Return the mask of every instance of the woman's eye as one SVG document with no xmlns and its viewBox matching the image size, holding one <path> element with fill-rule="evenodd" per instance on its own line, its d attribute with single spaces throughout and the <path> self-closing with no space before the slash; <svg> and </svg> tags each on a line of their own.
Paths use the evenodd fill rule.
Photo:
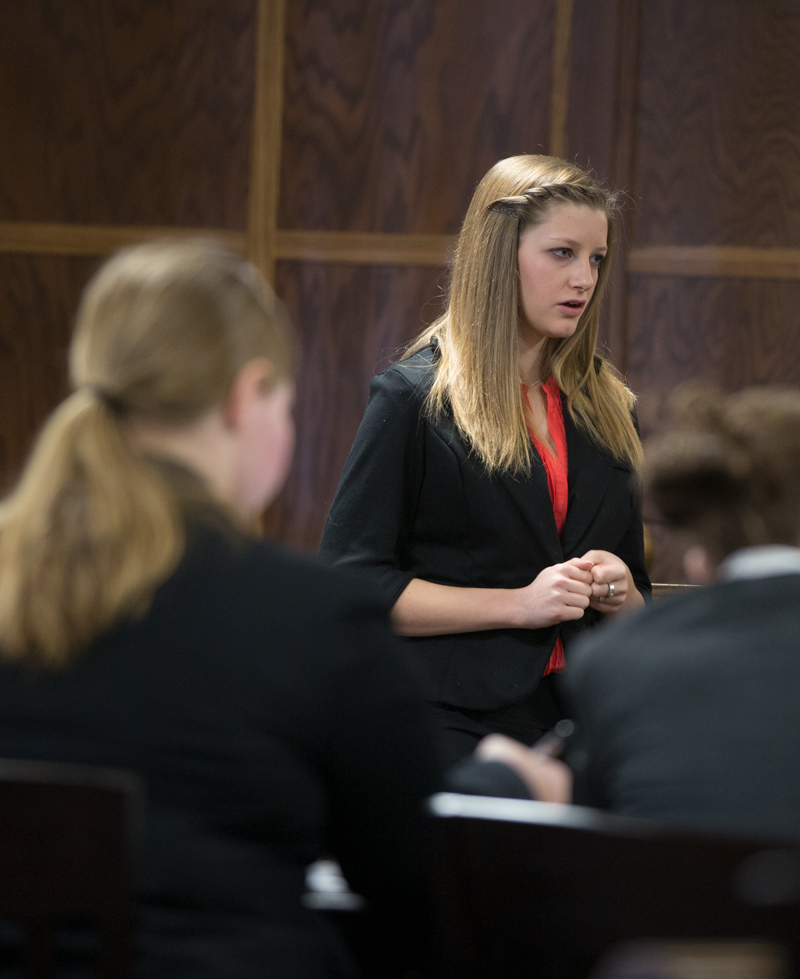
<svg viewBox="0 0 800 979">
<path fill-rule="evenodd" d="M 597 254 L 593 255 L 591 260 L 594 265 L 598 267 L 602 264 L 606 256 L 602 254 Z"/>
<path fill-rule="evenodd" d="M 562 248 L 557 248 L 552 250 L 552 252 L 556 257 L 561 258 L 566 258 L 570 257 L 571 249 L 564 247 Z"/>
</svg>

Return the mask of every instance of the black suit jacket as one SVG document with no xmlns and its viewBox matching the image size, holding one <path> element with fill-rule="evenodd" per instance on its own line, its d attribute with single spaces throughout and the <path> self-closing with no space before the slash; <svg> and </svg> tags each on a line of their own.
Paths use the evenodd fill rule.
<svg viewBox="0 0 800 979">
<path fill-rule="evenodd" d="M 414 679 L 400 661 L 383 614 L 367 589 L 263 543 L 246 540 L 203 521 L 193 526 L 190 550 L 142 619 L 120 625 L 64 672 L 34 672 L 0 664 L 0 756 L 107 765 L 135 770 L 144 778 L 147 792 L 147 849 L 142 882 L 142 971 L 149 976 L 325 978 L 344 973 L 343 952 L 330 928 L 301 906 L 305 865 L 326 853 L 337 856 L 352 886 L 392 916 L 412 914 L 419 906 L 418 802 L 441 786 L 433 729 Z"/>
<path fill-rule="evenodd" d="M 800 840 L 800 574 L 789 574 L 757 580 L 722 583 L 652 605 L 619 625 L 583 638 L 573 649 L 565 680 L 580 734 L 580 747 L 572 753 L 576 771 L 576 801 L 695 828 Z"/>
<path fill-rule="evenodd" d="M 568 454 L 569 501 L 566 522 L 559 539 L 556 529 L 544 465 L 537 455 L 529 476 L 487 475 L 448 417 L 434 424 L 424 415 L 423 405 L 435 372 L 436 349 L 432 346 L 372 378 L 369 403 L 345 467 L 323 534 L 320 554 L 338 565 L 363 572 L 379 587 L 388 610 L 413 577 L 456 586 L 514 588 L 529 584 L 544 568 L 598 548 L 614 552 L 629 565 L 638 588 L 649 593 L 650 584 L 644 565 L 640 507 L 630 471 L 587 438 L 564 412 Z M 469 709 L 492 709 L 520 701 L 532 692 L 541 677 L 560 632 L 566 644 L 600 617 L 589 609 L 581 620 L 538 630 L 497 630 L 410 639 L 405 647 L 420 669 L 428 699 Z"/>
</svg>

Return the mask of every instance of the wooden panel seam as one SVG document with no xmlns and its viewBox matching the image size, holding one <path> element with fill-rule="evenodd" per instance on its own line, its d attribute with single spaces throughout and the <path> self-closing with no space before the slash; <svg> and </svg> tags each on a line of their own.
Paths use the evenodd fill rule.
<svg viewBox="0 0 800 979">
<path fill-rule="evenodd" d="M 628 271 L 634 273 L 675 276 L 800 279 L 800 249 L 784 248 L 759 248 L 732 246 L 676 246 L 664 245 L 632 248 L 628 256 Z"/>
<path fill-rule="evenodd" d="M 247 232 L 223 229 L 171 227 L 103 226 L 17 222 L 0 222 L 0 253 L 6 253 L 90 256 L 107 254 L 127 245 L 160 238 L 210 238 L 240 253 L 248 252 L 249 240 Z M 271 250 L 273 260 L 317 261 L 363 264 L 395 264 L 439 266 L 447 263 L 457 238 L 448 236 L 319 231 L 276 231 Z"/>
<path fill-rule="evenodd" d="M 258 0 L 253 142 L 248 209 L 248 254 L 251 261 L 260 268 L 269 282 L 274 283 L 276 239 L 280 185 L 281 139 L 282 134 L 285 25 L 285 0 Z"/>
<path fill-rule="evenodd" d="M 636 180 L 636 145 L 638 137 L 638 119 L 641 43 L 641 0 L 619 0 L 617 9 L 616 69 L 612 141 L 611 186 L 625 191 L 633 198 Z M 613 361 L 623 374 L 627 374 L 629 349 L 629 287 L 627 263 L 620 261 L 612 270 L 608 308 L 608 342 Z M 625 208 L 621 216 L 618 240 L 624 253 L 628 241 L 632 238 L 633 216 L 630 208 Z"/>
<path fill-rule="evenodd" d="M 125 246 L 162 238 L 205 238 L 215 240 L 237 252 L 245 252 L 247 243 L 246 234 L 242 231 L 208 228 L 190 228 L 171 226 L 115 226 L 24 222 L 0 222 L 0 253 L 88 256 L 105 255 Z"/>
<path fill-rule="evenodd" d="M 570 58 L 573 0 L 556 0 L 556 12 L 553 45 L 553 77 L 551 99 L 550 154 L 559 157 L 567 157 L 567 123 L 570 71 Z"/>
</svg>

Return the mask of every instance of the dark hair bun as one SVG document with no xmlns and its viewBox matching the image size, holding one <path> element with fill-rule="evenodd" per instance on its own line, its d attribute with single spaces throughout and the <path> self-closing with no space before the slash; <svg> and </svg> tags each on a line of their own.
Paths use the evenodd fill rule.
<svg viewBox="0 0 800 979">
<path fill-rule="evenodd" d="M 727 511 L 745 507 L 757 513 L 782 496 L 800 478 L 800 392 L 765 389 L 754 389 L 727 396 L 714 389 L 694 385 L 680 389 L 670 401 L 672 423 L 666 433 L 648 445 L 646 479 L 654 503 L 666 521 L 676 526 L 690 526 L 710 511 Z"/>
<path fill-rule="evenodd" d="M 661 439 L 652 453 L 652 459 L 648 463 L 648 482 L 654 502 L 667 522 L 679 526 L 691 523 L 700 515 L 710 509 L 734 505 L 746 500 L 753 465 L 747 454 L 735 442 L 718 433 L 685 430 L 672 432 Z"/>
</svg>

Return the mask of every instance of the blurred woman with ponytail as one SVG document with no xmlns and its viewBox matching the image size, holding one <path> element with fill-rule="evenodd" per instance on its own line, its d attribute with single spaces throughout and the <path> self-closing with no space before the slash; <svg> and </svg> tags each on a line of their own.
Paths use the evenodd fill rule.
<svg viewBox="0 0 800 979">
<path fill-rule="evenodd" d="M 68 665 L 91 641 L 123 617 L 146 610 L 155 588 L 171 575 L 184 553 L 186 528 L 181 496 L 214 497 L 234 521 L 255 516 L 280 488 L 291 458 L 294 349 L 291 331 L 279 306 L 250 267 L 221 251 L 200 244 L 179 246 L 154 245 L 123 253 L 108 263 L 85 291 L 70 354 L 70 374 L 75 391 L 54 413 L 38 440 L 17 488 L 0 510 L 0 645 L 4 658 L 55 668 Z M 240 461 L 232 442 L 249 438 L 262 441 L 251 458 L 261 460 L 262 473 L 244 452 Z"/>
<path fill-rule="evenodd" d="M 500 160 L 481 180 L 469 205 L 453 259 L 448 308 L 411 346 L 403 359 L 373 379 L 368 406 L 340 482 L 323 535 L 321 553 L 336 564 L 361 572 L 378 587 L 438 714 L 447 760 L 466 756 L 486 733 L 501 732 L 530 744 L 561 717 L 554 677 L 563 670 L 572 638 L 598 621 L 641 606 L 651 586 L 644 566 L 641 517 L 634 476 L 642 460 L 630 389 L 597 349 L 600 307 L 617 241 L 617 197 L 576 165 L 557 158 L 531 155 Z"/>
<path fill-rule="evenodd" d="M 343 580 L 253 538 L 248 527 L 281 487 L 291 459 L 295 343 L 281 307 L 253 266 L 209 243 L 143 245 L 111 258 L 85 291 L 69 358 L 74 392 L 46 423 L 16 489 L 0 508 L 0 755 L 133 768 L 146 782 L 148 812 L 147 852 L 141 884 L 141 975 L 324 977 L 350 974 L 348 956 L 333 930 L 301 907 L 305 866 L 324 852 L 338 856 L 353 887 L 397 915 L 407 909 L 413 874 L 417 801 L 438 787 L 439 770 L 430 748 L 432 738 L 413 682 L 396 660 L 380 607 Z"/>
</svg>

